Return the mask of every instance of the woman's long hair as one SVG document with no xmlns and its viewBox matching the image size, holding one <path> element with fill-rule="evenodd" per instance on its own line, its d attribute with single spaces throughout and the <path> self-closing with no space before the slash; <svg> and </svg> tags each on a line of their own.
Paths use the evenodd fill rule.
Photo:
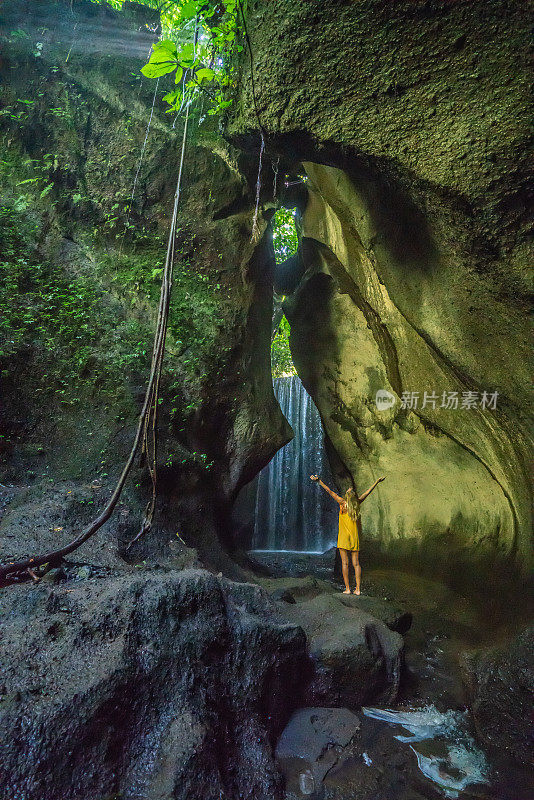
<svg viewBox="0 0 534 800">
<path fill-rule="evenodd" d="M 347 509 L 347 513 L 352 521 L 356 521 L 360 515 L 360 503 L 357 495 L 353 488 L 349 488 L 345 494 L 344 497 Z"/>
</svg>

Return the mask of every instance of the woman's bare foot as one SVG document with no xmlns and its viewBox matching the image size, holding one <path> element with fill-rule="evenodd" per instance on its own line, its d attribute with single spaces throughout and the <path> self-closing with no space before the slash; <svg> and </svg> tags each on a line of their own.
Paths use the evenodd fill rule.
<svg viewBox="0 0 534 800">
<path fill-rule="evenodd" d="M 352 594 L 359 595 L 361 594 L 360 589 L 354 589 Z"/>
<path fill-rule="evenodd" d="M 343 592 L 343 594 L 351 594 L 351 590 L 346 588 Z"/>
</svg>

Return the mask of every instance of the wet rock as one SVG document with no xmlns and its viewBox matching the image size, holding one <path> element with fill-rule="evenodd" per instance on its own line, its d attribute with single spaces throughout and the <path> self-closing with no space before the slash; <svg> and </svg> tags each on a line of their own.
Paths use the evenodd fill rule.
<svg viewBox="0 0 534 800">
<path fill-rule="evenodd" d="M 463 673 L 471 710 L 478 736 L 487 746 L 506 752 L 513 761 L 525 764 L 534 764 L 532 744 L 534 736 L 534 723 L 532 713 L 534 705 L 534 626 L 531 626 L 506 645 L 463 655 Z"/>
<path fill-rule="evenodd" d="M 304 577 L 266 578 L 259 579 L 260 584 L 269 592 L 272 599 L 292 602 L 288 597 L 292 597 L 294 602 L 310 599 L 322 594 L 339 596 L 338 587 L 330 582 L 311 575 Z M 351 595 L 341 595 L 340 602 L 348 608 L 361 610 L 382 621 L 392 630 L 402 634 L 406 633 L 411 627 L 413 616 L 401 603 L 394 602 L 371 595 L 363 594 L 359 596 Z M 315 560 L 309 559 L 308 569 L 315 569 Z"/>
<path fill-rule="evenodd" d="M 370 614 L 383 622 L 391 630 L 404 635 L 411 628 L 413 617 L 411 613 L 398 605 L 389 601 L 368 595 L 364 595 L 356 596 L 353 595 L 349 596 L 342 596 L 341 601 L 347 608 L 356 608 Z"/>
<path fill-rule="evenodd" d="M 314 704 L 359 706 L 366 702 L 380 698 L 392 702 L 397 694 L 404 662 L 404 643 L 401 635 L 389 629 L 382 621 L 359 609 L 356 604 L 349 608 L 343 602 L 343 594 L 334 594 L 322 594 L 294 605 L 285 605 L 284 617 L 303 628 L 308 640 L 310 657 L 313 664 L 313 675 L 308 691 L 308 697 Z"/>
<path fill-rule="evenodd" d="M 284 777 L 286 790 L 300 796 L 311 795 L 319 789 L 324 778 L 331 770 L 359 752 L 358 736 L 360 728 L 360 720 L 354 713 L 344 708 L 304 708 L 295 712 L 282 733 L 276 747 L 275 757 Z"/>
<path fill-rule="evenodd" d="M 310 599 L 324 593 L 331 593 L 333 589 L 332 585 L 326 581 L 308 574 L 304 577 L 263 578 L 258 580 L 262 586 L 270 593 L 273 599 L 279 599 L 274 595 L 278 593 L 289 592 L 297 601 L 306 599 Z M 293 554 L 285 560 L 290 561 L 294 560 Z M 310 563 L 308 563 L 308 571 L 310 568 Z"/>
<path fill-rule="evenodd" d="M 84 800 L 119 795 L 126 800 L 150 800 L 198 798 L 273 800 L 281 797 L 281 780 L 272 756 L 271 742 L 279 735 L 297 701 L 306 648 L 303 633 L 294 625 L 273 623 L 267 595 L 257 586 L 237 585 L 200 570 L 172 571 L 137 571 L 65 584 L 9 587 L 0 597 L 0 612 L 4 621 L 0 653 L 4 697 L 0 711 L 0 744 L 3 753 L 0 777 L 6 795 L 31 800 Z"/>
<path fill-rule="evenodd" d="M 276 590 L 271 594 L 271 598 L 276 601 L 281 601 L 292 604 L 297 603 L 292 593 L 287 589 L 280 588 Z"/>
</svg>

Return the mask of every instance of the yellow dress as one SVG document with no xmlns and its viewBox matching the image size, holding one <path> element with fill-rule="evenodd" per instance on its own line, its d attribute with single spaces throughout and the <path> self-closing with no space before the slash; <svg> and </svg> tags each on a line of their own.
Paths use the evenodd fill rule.
<svg viewBox="0 0 534 800">
<path fill-rule="evenodd" d="M 337 546 L 339 548 L 352 551 L 359 551 L 360 547 L 358 528 L 358 523 L 360 522 L 359 509 L 357 520 L 352 520 L 348 513 L 342 511 L 342 507 L 340 505 L 339 518 L 339 526 Z"/>
</svg>

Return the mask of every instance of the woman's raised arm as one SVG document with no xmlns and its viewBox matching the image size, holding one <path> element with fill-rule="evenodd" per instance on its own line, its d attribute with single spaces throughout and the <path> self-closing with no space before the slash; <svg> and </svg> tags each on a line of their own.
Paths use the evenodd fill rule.
<svg viewBox="0 0 534 800">
<path fill-rule="evenodd" d="M 383 476 L 378 479 L 375 482 L 371 487 L 358 498 L 360 503 L 364 501 L 368 496 L 376 487 L 377 485 L 385 479 L 385 476 Z"/>
<path fill-rule="evenodd" d="M 322 488 L 337 502 L 341 505 L 345 502 L 344 499 L 331 490 L 317 475 L 310 476 L 312 481 L 317 481 Z"/>
</svg>

